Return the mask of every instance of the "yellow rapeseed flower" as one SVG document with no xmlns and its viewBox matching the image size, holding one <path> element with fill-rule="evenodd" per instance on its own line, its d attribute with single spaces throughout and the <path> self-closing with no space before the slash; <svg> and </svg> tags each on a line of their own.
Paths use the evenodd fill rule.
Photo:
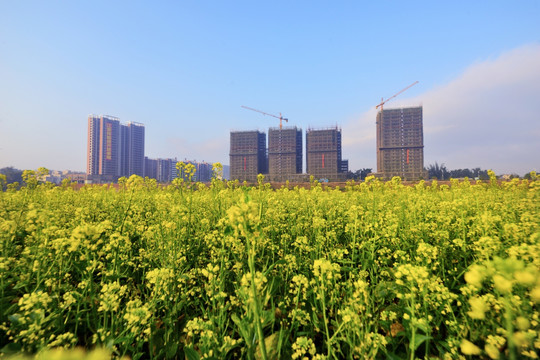
<svg viewBox="0 0 540 360">
<path fill-rule="evenodd" d="M 485 351 L 490 358 L 496 360 L 494 359 L 498 359 L 500 355 L 500 353 L 499 349 L 495 346 L 491 344 L 486 344 L 485 349 Z"/>
<path fill-rule="evenodd" d="M 481 288 L 483 279 L 484 279 L 484 274 L 483 276 L 484 269 L 482 266 L 476 265 L 472 265 L 467 273 L 466 272 L 464 277 L 466 281 L 466 282 L 478 288 Z"/>
<path fill-rule="evenodd" d="M 504 293 L 510 293 L 512 290 L 512 286 L 513 284 L 511 280 L 509 280 L 503 276 L 498 274 L 493 275 L 493 282 L 495 287 L 499 292 Z"/>
<path fill-rule="evenodd" d="M 523 285 L 528 286 L 532 285 L 536 282 L 536 278 L 531 272 L 525 271 L 517 271 L 514 273 L 514 277 L 517 282 Z"/>
<path fill-rule="evenodd" d="M 477 346 L 471 342 L 465 339 L 461 341 L 461 343 L 460 347 L 463 354 L 468 355 L 478 355 L 481 353 L 481 349 Z"/>
<path fill-rule="evenodd" d="M 516 325 L 519 330 L 525 331 L 525 330 L 529 329 L 530 325 L 530 323 L 528 319 L 522 316 L 520 316 L 516 318 Z"/>
<path fill-rule="evenodd" d="M 533 288 L 530 293 L 531 299 L 537 304 L 539 304 L 540 302 L 540 286 L 536 286 L 538 287 Z"/>
<path fill-rule="evenodd" d="M 484 319 L 485 317 L 485 313 L 489 308 L 489 307 L 483 299 L 479 297 L 475 297 L 468 300 L 472 310 L 466 313 L 473 319 Z"/>
</svg>

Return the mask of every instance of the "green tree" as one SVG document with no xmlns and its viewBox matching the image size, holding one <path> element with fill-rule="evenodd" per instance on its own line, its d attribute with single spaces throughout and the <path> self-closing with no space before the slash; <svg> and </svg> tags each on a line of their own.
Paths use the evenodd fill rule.
<svg viewBox="0 0 540 360">
<path fill-rule="evenodd" d="M 23 180 L 22 179 L 22 170 L 16 169 L 12 167 L 7 167 L 0 169 L 0 174 L 2 174 L 6 176 L 6 185 L 11 184 L 16 182 L 20 184 Z"/>
<path fill-rule="evenodd" d="M 7 187 L 7 179 L 6 175 L 2 174 L 0 174 L 0 190 L 4 191 L 3 190 L 6 185 Z"/>
<path fill-rule="evenodd" d="M 427 168 L 428 174 L 428 178 L 432 179 L 434 178 L 438 180 L 446 180 L 450 178 L 450 173 L 446 167 L 444 163 L 440 165 L 436 162 L 435 163 L 428 166 Z"/>
<path fill-rule="evenodd" d="M 352 172 L 354 171 L 348 171 L 347 175 L 347 179 L 361 180 L 365 179 L 368 175 L 368 174 L 372 172 L 372 168 L 363 168 Z"/>
<path fill-rule="evenodd" d="M 22 178 L 25 183 L 27 188 L 32 189 L 36 188 L 37 187 L 38 181 L 37 175 L 35 171 L 33 170 L 24 170 L 22 174 Z"/>
<path fill-rule="evenodd" d="M 529 180 L 533 180 L 533 181 L 537 179 L 537 173 L 534 171 L 532 171 L 530 172 L 526 174 L 525 174 L 523 178 Z"/>
</svg>

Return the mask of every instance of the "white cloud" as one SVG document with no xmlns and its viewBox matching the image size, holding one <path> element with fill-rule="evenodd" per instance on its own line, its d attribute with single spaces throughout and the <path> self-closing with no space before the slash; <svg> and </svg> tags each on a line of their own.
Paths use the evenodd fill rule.
<svg viewBox="0 0 540 360">
<path fill-rule="evenodd" d="M 533 44 L 509 51 L 495 58 L 473 64 L 457 78 L 449 83 L 426 92 L 414 98 L 398 98 L 387 104 L 387 108 L 423 105 L 424 111 L 425 166 L 434 162 L 445 163 L 449 169 L 478 167 L 494 169 L 498 173 L 514 172 L 521 175 L 531 170 L 540 168 L 540 44 Z M 366 158 L 351 156 L 355 160 L 351 165 L 351 169 L 375 166 L 375 110 L 370 110 L 344 126 L 344 149 L 347 154 L 363 154 L 368 151 Z M 367 137 L 365 132 L 371 132 L 372 137 Z"/>
</svg>

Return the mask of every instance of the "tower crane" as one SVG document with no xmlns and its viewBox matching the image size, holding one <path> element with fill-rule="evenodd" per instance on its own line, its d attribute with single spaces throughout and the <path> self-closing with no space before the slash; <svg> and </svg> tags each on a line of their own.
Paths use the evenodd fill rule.
<svg viewBox="0 0 540 360">
<path fill-rule="evenodd" d="M 284 121 L 288 122 L 288 119 L 282 117 L 281 113 L 280 112 L 279 116 L 271 114 L 255 109 L 245 106 L 240 106 L 243 108 L 257 112 L 262 113 L 260 114 L 271 116 L 280 120 L 280 126 L 279 124 L 280 131 L 282 128 L 282 121 Z"/>
<path fill-rule="evenodd" d="M 380 108 L 381 114 L 381 122 L 383 115 L 383 105 L 390 100 L 396 97 L 400 94 L 407 90 L 418 83 L 420 81 L 416 81 L 385 100 L 381 97 L 381 102 L 376 106 L 376 110 Z M 382 139 L 382 132 L 379 126 L 379 121 L 377 121 L 377 167 L 379 172 L 382 167 L 381 162 L 381 158 L 379 154 L 380 150 L 380 146 Z M 409 164 L 409 155 L 410 153 L 409 149 L 406 149 L 406 163 Z M 402 140 L 402 146 L 403 144 L 403 138 Z M 403 132 L 403 128 L 401 131 Z"/>
<path fill-rule="evenodd" d="M 415 81 L 415 82 L 406 87 L 397 93 L 390 97 L 385 100 L 382 97 L 381 99 L 381 103 L 376 106 L 376 108 L 377 110 L 380 106 L 381 113 L 383 109 L 383 105 L 390 100 L 396 97 L 400 94 L 407 90 L 418 83 L 419 83 L 419 81 Z"/>
</svg>

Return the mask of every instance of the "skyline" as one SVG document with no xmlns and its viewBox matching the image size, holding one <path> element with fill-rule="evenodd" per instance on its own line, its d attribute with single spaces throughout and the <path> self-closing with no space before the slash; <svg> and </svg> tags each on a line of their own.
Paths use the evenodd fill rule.
<svg viewBox="0 0 540 360">
<path fill-rule="evenodd" d="M 340 125 L 343 136 L 343 159 L 349 159 L 349 169 L 376 168 L 375 105 L 415 81 L 419 83 L 385 105 L 385 109 L 424 106 L 424 166 L 442 162 L 449 168 L 491 168 L 497 173 L 523 173 L 540 169 L 540 101 L 540 25 L 537 21 L 540 5 L 536 0 L 511 4 L 501 1 L 459 2 L 453 6 L 424 2 L 412 4 L 361 4 L 346 2 L 326 6 L 319 2 L 276 2 L 271 4 L 194 2 L 149 4 L 128 2 L 80 4 L 39 3 L 0 3 L 0 167 L 67 169 L 83 172 L 86 166 L 86 117 L 95 112 L 146 125 L 146 156 L 153 158 L 182 158 L 228 164 L 230 130 L 264 130 L 278 125 L 278 120 L 240 108 L 244 105 L 290 119 L 288 125 L 303 129 Z"/>
</svg>

